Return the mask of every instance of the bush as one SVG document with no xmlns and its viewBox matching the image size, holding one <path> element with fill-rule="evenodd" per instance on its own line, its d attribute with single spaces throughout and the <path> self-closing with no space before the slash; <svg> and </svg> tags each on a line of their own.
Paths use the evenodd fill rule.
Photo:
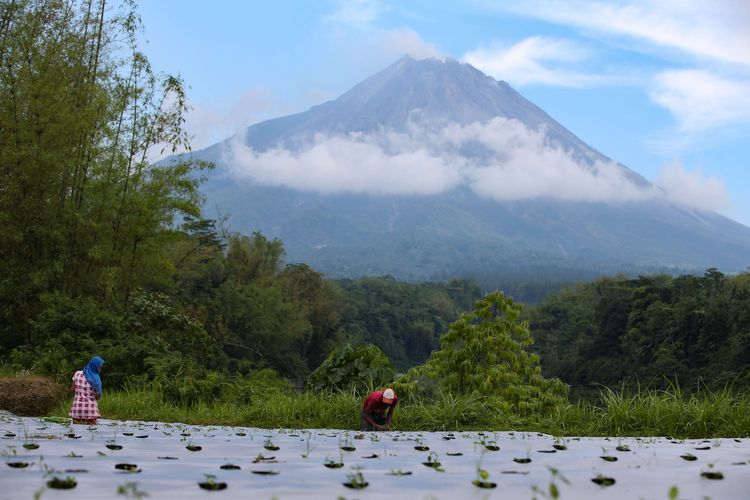
<svg viewBox="0 0 750 500">
<path fill-rule="evenodd" d="M 540 360 L 538 355 L 527 352 L 533 342 L 526 322 L 520 320 L 521 307 L 501 292 L 495 292 L 478 301 L 473 311 L 465 314 L 449 326 L 448 332 L 441 338 L 439 350 L 435 351 L 424 365 L 413 368 L 397 380 L 396 389 L 408 397 L 425 397 L 429 399 L 438 399 L 445 394 L 470 394 L 495 399 L 501 410 L 518 414 L 548 413 L 567 400 L 567 387 L 557 379 L 546 379 L 541 375 Z"/>
<path fill-rule="evenodd" d="M 9 411 L 15 414 L 25 416 L 42 416 L 47 414 L 59 404 L 65 396 L 64 387 L 50 378 L 38 376 L 17 376 L 0 378 L 0 409 Z"/>
<path fill-rule="evenodd" d="M 384 385 L 392 381 L 395 374 L 389 359 L 385 353 L 376 346 L 369 344 L 354 348 L 348 344 L 333 351 L 328 357 L 308 378 L 308 385 L 315 390 L 333 390 L 354 389 L 361 390 Z"/>
</svg>

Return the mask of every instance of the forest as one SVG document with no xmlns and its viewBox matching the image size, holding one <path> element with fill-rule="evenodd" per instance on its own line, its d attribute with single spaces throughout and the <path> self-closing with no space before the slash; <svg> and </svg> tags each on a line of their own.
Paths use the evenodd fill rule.
<svg viewBox="0 0 750 500">
<path fill-rule="evenodd" d="M 459 278 L 440 283 L 401 283 L 388 276 L 332 281 L 304 263 L 285 263 L 283 242 L 257 233 L 246 235 L 232 232 L 226 221 L 205 218 L 199 184 L 212 166 L 180 154 L 180 163 L 153 162 L 160 155 L 189 150 L 190 137 L 183 128 L 188 107 L 185 84 L 178 75 L 158 74 L 138 47 L 141 23 L 131 1 L 111 9 L 102 1 L 20 0 L 0 3 L 0 362 L 5 372 L 24 370 L 65 380 L 94 353 L 106 359 L 106 382 L 111 389 L 151 383 L 175 386 L 188 400 L 212 394 L 211 380 L 263 377 L 275 383 L 286 378 L 301 389 L 312 372 L 344 346 L 374 345 L 384 353 L 394 373 L 406 373 L 411 383 L 429 373 L 442 337 L 455 344 L 482 318 L 482 310 L 464 318 L 485 293 L 476 282 Z M 750 367 L 750 273 L 727 277 L 712 268 L 702 276 L 609 277 L 563 289 L 520 313 L 520 306 L 497 299 L 521 323 L 508 326 L 535 355 L 523 363 L 541 363 L 543 376 L 560 378 L 576 395 L 624 384 L 665 384 L 672 380 L 685 387 L 747 386 Z M 538 300 L 543 294 L 536 285 L 516 283 L 510 288 Z"/>
<path fill-rule="evenodd" d="M 703 276 L 687 275 L 676 277 L 657 275 L 628 278 L 623 276 L 602 278 L 590 283 L 573 286 L 548 298 L 539 306 L 528 310 L 526 317 L 536 340 L 534 350 L 541 355 L 544 375 L 562 378 L 578 394 L 598 394 L 601 387 L 619 388 L 623 386 L 665 388 L 676 383 L 685 389 L 693 390 L 702 384 L 713 391 L 729 386 L 746 389 L 750 383 L 750 272 L 728 277 L 715 269 L 708 269 Z"/>
</svg>

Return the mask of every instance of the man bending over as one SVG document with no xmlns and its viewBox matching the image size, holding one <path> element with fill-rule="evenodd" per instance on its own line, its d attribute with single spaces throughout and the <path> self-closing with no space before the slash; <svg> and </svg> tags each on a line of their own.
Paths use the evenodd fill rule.
<svg viewBox="0 0 750 500">
<path fill-rule="evenodd" d="M 389 430 L 395 406 L 397 405 L 398 398 L 390 387 L 380 391 L 375 391 L 369 394 L 364 402 L 361 417 L 361 429 L 364 431 L 378 431 Z"/>
</svg>

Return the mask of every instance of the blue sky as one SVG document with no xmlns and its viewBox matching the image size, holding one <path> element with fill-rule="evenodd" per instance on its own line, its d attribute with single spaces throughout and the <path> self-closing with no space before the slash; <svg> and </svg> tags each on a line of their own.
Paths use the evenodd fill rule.
<svg viewBox="0 0 750 500">
<path fill-rule="evenodd" d="M 147 0 L 139 7 L 146 28 L 144 50 L 157 70 L 182 75 L 190 87 L 189 95 L 193 110 L 187 123 L 196 149 L 210 145 L 257 121 L 301 111 L 337 96 L 407 53 L 415 57 L 450 57 L 467 62 L 495 78 L 507 82 L 590 145 L 700 207 L 715 210 L 750 226 L 750 29 L 750 3 L 743 0 L 563 1 L 546 0 L 466 2 L 358 0 L 347 1 L 279 0 L 274 2 L 173 0 Z"/>
</svg>

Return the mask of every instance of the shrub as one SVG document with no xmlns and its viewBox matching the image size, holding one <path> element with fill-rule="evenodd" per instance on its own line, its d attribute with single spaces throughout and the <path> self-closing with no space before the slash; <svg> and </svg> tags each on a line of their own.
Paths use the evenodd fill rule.
<svg viewBox="0 0 750 500">
<path fill-rule="evenodd" d="M 408 396 L 420 396 L 436 399 L 445 394 L 473 394 L 494 399 L 503 411 L 524 414 L 549 412 L 565 400 L 568 388 L 557 379 L 546 379 L 541 375 L 540 360 L 537 355 L 526 352 L 533 342 L 526 322 L 520 320 L 521 306 L 499 292 L 495 292 L 478 301 L 473 311 L 465 314 L 449 326 L 448 332 L 441 338 L 440 349 L 434 352 L 425 364 L 412 369 L 397 380 L 396 389 Z"/>
<path fill-rule="evenodd" d="M 9 411 L 17 415 L 30 416 L 42 416 L 47 414 L 61 402 L 65 395 L 64 387 L 50 378 L 37 376 L 0 377 L 0 409 Z"/>
<path fill-rule="evenodd" d="M 362 390 L 376 386 L 381 386 L 391 381 L 395 374 L 389 359 L 385 353 L 376 346 L 369 344 L 353 348 L 348 343 L 342 347 L 334 350 L 328 357 L 308 378 L 308 385 L 315 390 L 334 390 L 353 389 Z"/>
</svg>

